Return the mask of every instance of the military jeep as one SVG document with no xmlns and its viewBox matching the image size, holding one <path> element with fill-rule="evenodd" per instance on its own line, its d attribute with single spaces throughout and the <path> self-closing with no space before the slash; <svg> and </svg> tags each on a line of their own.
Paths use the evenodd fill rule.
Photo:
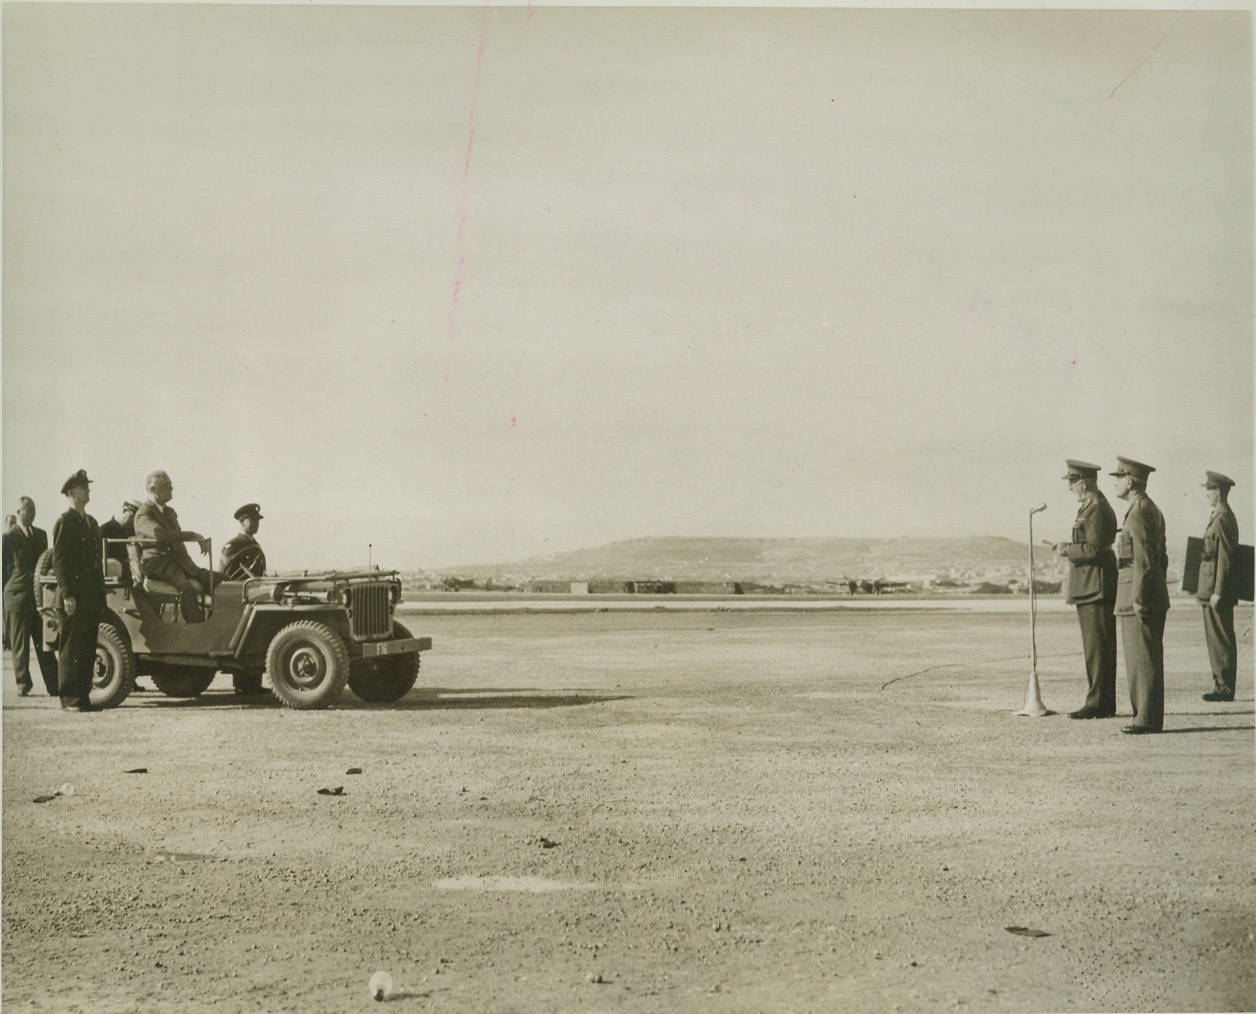
<svg viewBox="0 0 1256 1014">
<path fill-rule="evenodd" d="M 119 706 L 133 691 L 137 676 L 150 676 L 159 691 L 173 697 L 193 698 L 206 691 L 219 671 L 233 675 L 237 691 L 264 693 L 263 677 L 282 705 L 301 710 L 325 708 L 336 701 L 346 685 L 362 700 L 374 703 L 394 703 L 414 687 L 420 667 L 420 653 L 431 648 L 431 638 L 414 636 L 393 618 L 402 587 L 397 572 L 374 569 L 293 573 L 217 582 L 198 596 L 197 620 L 189 620 L 181 609 L 178 588 L 142 575 L 139 550 L 153 543 L 131 538 L 102 540 L 107 604 L 99 627 L 91 704 L 104 709 Z M 57 579 L 50 571 L 50 550 L 39 563 L 44 643 L 51 651 L 57 646 L 59 624 L 53 604 Z M 125 544 L 126 561 L 108 556 L 109 544 Z"/>
</svg>

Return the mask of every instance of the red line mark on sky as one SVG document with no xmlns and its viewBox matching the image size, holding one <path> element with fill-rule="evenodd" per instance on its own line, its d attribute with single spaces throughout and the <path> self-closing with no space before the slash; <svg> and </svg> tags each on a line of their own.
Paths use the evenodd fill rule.
<svg viewBox="0 0 1256 1014">
<path fill-rule="evenodd" d="M 469 210 L 469 179 L 475 135 L 475 119 L 481 78 L 483 57 L 487 40 L 486 15 L 482 14 L 480 37 L 476 55 L 476 66 L 468 124 L 468 138 L 465 155 L 461 197 L 461 212 L 457 235 L 457 259 L 447 337 L 452 341 L 458 338 L 457 314 L 461 290 L 465 279 L 466 265 L 465 233 Z"/>
</svg>

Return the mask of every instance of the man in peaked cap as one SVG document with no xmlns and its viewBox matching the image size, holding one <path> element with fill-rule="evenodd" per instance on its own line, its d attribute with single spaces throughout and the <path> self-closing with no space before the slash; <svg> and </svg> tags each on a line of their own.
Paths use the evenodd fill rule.
<svg viewBox="0 0 1256 1014">
<path fill-rule="evenodd" d="M 85 510 L 90 497 L 90 478 L 81 469 L 64 482 L 61 492 L 67 497 L 68 508 L 56 521 L 53 532 L 52 564 L 57 586 L 55 604 L 60 634 L 60 646 L 58 662 L 60 703 L 65 711 L 94 712 L 89 698 L 94 674 L 98 624 L 105 607 L 105 589 L 100 547 L 101 539 L 99 525 Z"/>
<path fill-rule="evenodd" d="M 1212 512 L 1205 532 L 1200 567 L 1197 597 L 1202 606 L 1206 638 L 1215 689 L 1203 695 L 1203 699 L 1210 702 L 1233 701 L 1235 695 L 1237 666 L 1237 645 L 1234 626 L 1234 607 L 1238 599 L 1238 571 L 1236 558 L 1239 536 L 1236 518 L 1228 503 L 1228 494 L 1235 482 L 1221 473 L 1206 470 L 1205 490 Z"/>
<path fill-rule="evenodd" d="M 1162 732 L 1164 692 L 1163 634 L 1169 602 L 1167 583 L 1167 544 L 1163 515 L 1146 493 L 1147 480 L 1154 467 L 1118 455 L 1118 467 L 1111 475 L 1116 478 L 1117 495 L 1129 504 L 1117 544 L 1118 577 L 1115 613 L 1120 619 L 1121 637 L 1133 714 L 1133 723 L 1122 728 L 1123 733 L 1138 735 Z"/>
<path fill-rule="evenodd" d="M 109 540 L 118 540 L 133 537 L 135 533 L 134 519 L 141 505 L 138 500 L 129 499 L 124 501 L 118 513 L 102 524 L 100 528 L 102 538 Z M 126 544 L 119 542 L 112 542 L 106 546 L 106 554 L 108 558 L 119 560 L 125 564 L 127 557 Z"/>
<path fill-rule="evenodd" d="M 259 503 L 250 503 L 242 506 L 233 513 L 240 526 L 240 531 L 223 546 L 219 568 L 227 580 L 242 580 L 263 575 L 266 568 L 265 554 L 255 538 L 262 516 Z"/>
<path fill-rule="evenodd" d="M 1111 718 L 1116 714 L 1116 676 L 1117 638 L 1114 612 L 1117 578 L 1116 560 L 1113 549 L 1117 528 L 1115 514 L 1107 499 L 1098 489 L 1097 478 L 1101 466 L 1068 458 L 1065 479 L 1080 504 L 1069 542 L 1054 545 L 1054 551 L 1070 563 L 1066 584 L 1066 601 L 1076 606 L 1081 631 L 1088 683 L 1088 691 L 1083 707 L 1069 714 L 1072 719 Z"/>
</svg>

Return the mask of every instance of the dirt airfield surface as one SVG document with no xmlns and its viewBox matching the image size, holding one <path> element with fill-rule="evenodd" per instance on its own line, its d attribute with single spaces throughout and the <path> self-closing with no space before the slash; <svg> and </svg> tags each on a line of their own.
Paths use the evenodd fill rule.
<svg viewBox="0 0 1256 1014">
<path fill-rule="evenodd" d="M 292 713 L 269 699 L 236 699 L 225 676 L 194 702 L 141 693 L 103 715 L 63 714 L 53 698 L 17 696 L 6 653 L 3 693 L 3 1005 L 6 1012 L 121 1012 L 690 1012 L 1245 1010 L 1256 1008 L 1256 829 L 1251 608 L 1241 609 L 1239 699 L 1212 706 L 1199 608 L 1176 601 L 1166 626 L 1166 734 L 1123 737 L 1122 722 L 1013 717 L 1024 702 L 1028 670 L 1028 614 L 927 610 L 737 612 L 715 610 L 544 614 L 407 614 L 406 625 L 435 639 L 416 690 L 395 706 L 365 706 L 349 694 L 331 711 Z M 1084 679 L 1075 615 L 1057 608 L 1038 615 L 1039 675 L 1046 705 L 1063 713 L 1082 704 Z M 387 1007 L 372 1002 L 367 980 L 379 968 L 394 977 Z M 1129 715 L 1122 661 L 1117 700 Z"/>
</svg>

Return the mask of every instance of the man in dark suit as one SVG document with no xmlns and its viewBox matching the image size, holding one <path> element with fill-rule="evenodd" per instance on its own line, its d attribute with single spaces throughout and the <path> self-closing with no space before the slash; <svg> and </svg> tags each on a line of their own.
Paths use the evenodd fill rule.
<svg viewBox="0 0 1256 1014">
<path fill-rule="evenodd" d="M 1080 505 L 1073 527 L 1071 542 L 1054 545 L 1055 553 L 1069 561 L 1066 601 L 1076 606 L 1081 631 L 1088 682 L 1088 693 L 1082 708 L 1069 714 L 1071 719 L 1114 718 L 1116 711 L 1116 675 L 1117 639 L 1114 609 L 1116 595 L 1117 569 L 1113 546 L 1117 530 L 1115 512 L 1097 486 L 1098 465 L 1069 459 L 1065 478 Z"/>
<path fill-rule="evenodd" d="M 57 582 L 56 604 L 60 633 L 59 669 L 61 707 L 68 711 L 89 712 L 95 710 L 90 703 L 99 622 L 105 606 L 105 591 L 99 525 L 85 510 L 90 497 L 90 480 L 84 470 L 79 470 L 63 484 L 62 491 L 70 506 L 54 525 L 52 564 Z"/>
<path fill-rule="evenodd" d="M 1228 504 L 1228 493 L 1235 483 L 1222 473 L 1207 471 L 1204 485 L 1212 512 L 1205 532 L 1196 597 L 1202 606 L 1206 638 L 1214 683 L 1213 691 L 1203 694 L 1203 700 L 1211 702 L 1234 701 L 1237 669 L 1237 644 L 1234 626 L 1234 608 L 1238 599 L 1239 574 L 1235 557 L 1239 541 L 1237 519 Z"/>
<path fill-rule="evenodd" d="M 1124 734 L 1160 733 L 1163 729 L 1164 678 L 1163 653 L 1163 634 L 1169 602 L 1167 583 L 1167 545 L 1163 515 L 1146 494 L 1147 480 L 1154 467 L 1118 455 L 1118 469 L 1110 474 L 1117 478 L 1117 495 L 1129 504 L 1117 545 L 1118 580 L 1115 613 L 1120 619 L 1121 637 L 1133 714 L 1133 724 L 1121 728 Z"/>
<path fill-rule="evenodd" d="M 48 546 L 47 533 L 33 525 L 37 509 L 31 497 L 21 497 L 14 527 L 3 535 L 3 566 L 4 574 L 3 603 L 5 630 L 8 637 L 15 677 L 21 696 L 29 694 L 33 686 L 29 663 L 32 639 L 43 682 L 49 695 L 54 697 L 58 692 L 58 674 L 56 656 L 43 648 L 42 625 L 39 609 L 36 568 L 39 559 Z"/>
<path fill-rule="evenodd" d="M 141 568 L 145 577 L 164 582 L 178 588 L 182 617 L 189 622 L 202 622 L 205 617 L 198 596 L 210 590 L 214 578 L 221 580 L 221 575 L 195 565 L 183 543 L 196 542 L 204 554 L 210 551 L 210 542 L 199 534 L 181 529 L 177 515 L 168 505 L 173 495 L 172 481 L 166 472 L 158 470 L 149 475 L 145 484 L 150 497 L 138 510 L 135 517 L 135 535 L 150 542 L 142 548 Z"/>
</svg>

